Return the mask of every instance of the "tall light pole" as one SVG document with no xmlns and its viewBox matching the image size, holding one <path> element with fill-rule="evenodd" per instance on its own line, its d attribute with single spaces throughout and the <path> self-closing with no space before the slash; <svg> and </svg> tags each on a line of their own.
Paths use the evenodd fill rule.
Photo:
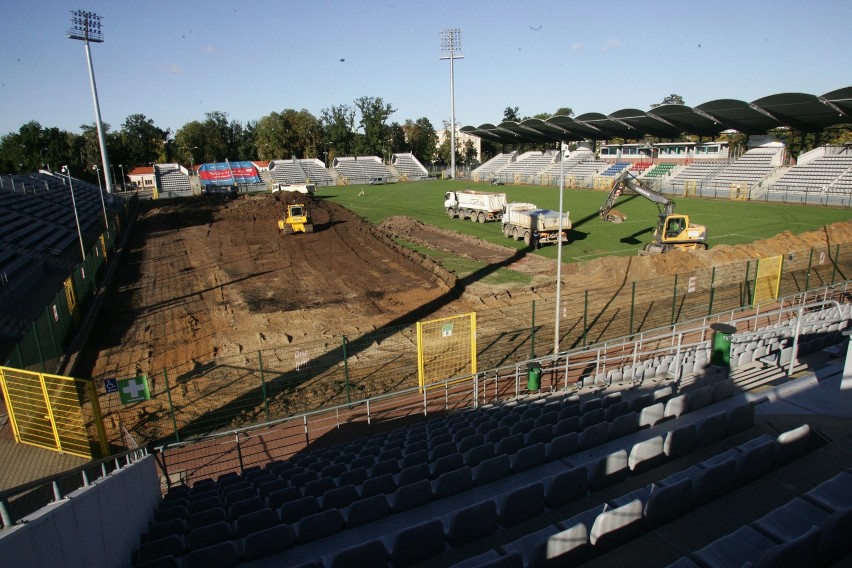
<svg viewBox="0 0 852 568">
<path fill-rule="evenodd" d="M 126 191 L 125 182 L 124 164 L 120 164 L 119 167 L 121 171 L 122 175 L 122 192 Z"/>
<path fill-rule="evenodd" d="M 451 123 L 450 127 L 451 143 L 450 153 L 451 163 L 451 178 L 455 180 L 455 156 L 456 152 L 455 137 L 454 85 L 454 60 L 464 58 L 463 53 L 461 51 L 461 30 L 457 28 L 449 28 L 441 31 L 441 60 L 449 59 L 450 63 L 451 114 Z"/>
<path fill-rule="evenodd" d="M 82 40 L 84 43 L 94 107 L 97 131 L 101 156 L 102 165 L 106 180 L 107 192 L 113 194 L 112 182 L 106 174 L 109 170 L 109 159 L 106 147 L 105 134 L 103 128 L 89 42 L 101 43 L 104 41 L 101 21 L 101 17 L 92 12 L 80 10 L 71 11 L 71 26 L 66 35 L 69 39 Z"/>
<path fill-rule="evenodd" d="M 563 210 L 564 176 L 565 146 L 564 141 L 560 141 L 560 174 L 559 197 L 559 227 L 558 225 L 559 237 L 557 243 L 557 263 L 555 309 L 555 320 L 554 356 L 558 355 L 560 346 L 560 328 L 561 306 L 561 280 L 562 258 L 562 242 L 563 222 Z"/>
<path fill-rule="evenodd" d="M 81 228 L 77 210 L 72 181 L 70 173 L 70 168 L 66 165 L 62 165 L 61 171 L 67 175 L 68 177 L 69 186 L 72 199 L 72 206 L 74 213 L 76 223 L 83 261 L 86 260 L 85 248 L 83 240 Z"/>
<path fill-rule="evenodd" d="M 104 218 L 105 224 L 105 229 L 109 229 L 108 219 L 106 210 L 105 206 L 105 202 L 103 194 L 103 190 L 101 184 L 100 172 L 99 167 L 95 164 L 93 167 L 97 174 L 99 190 L 99 195 L 101 199 Z M 105 181 L 108 177 L 107 172 L 104 172 Z"/>
</svg>

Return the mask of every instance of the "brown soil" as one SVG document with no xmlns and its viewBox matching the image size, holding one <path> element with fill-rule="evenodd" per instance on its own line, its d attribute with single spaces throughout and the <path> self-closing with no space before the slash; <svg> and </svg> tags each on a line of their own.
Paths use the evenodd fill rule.
<svg viewBox="0 0 852 568">
<path fill-rule="evenodd" d="M 523 301 L 552 287 L 555 261 L 427 225 L 406 217 L 392 217 L 376 228 L 339 205 L 300 194 L 241 196 L 232 200 L 210 198 L 149 202 L 137 221 L 111 293 L 94 328 L 89 344 L 72 373 L 78 376 L 125 377 L 139 372 L 160 373 L 164 368 L 184 372 L 218 358 L 301 342 L 357 336 L 382 327 L 407 325 L 419 320 Z M 675 252 L 653 257 L 608 257 L 564 266 L 563 280 L 590 289 L 627 281 L 648 279 L 749 258 L 852 242 L 852 220 L 796 236 L 787 232 L 762 242 L 736 247 L 721 246 L 699 253 Z M 532 276 L 533 285 L 513 290 L 464 281 L 463 294 L 454 276 L 421 255 L 395 243 L 394 237 L 489 264 L 500 264 Z M 307 204 L 316 232 L 281 236 L 276 225 L 284 210 L 283 201 Z"/>
</svg>

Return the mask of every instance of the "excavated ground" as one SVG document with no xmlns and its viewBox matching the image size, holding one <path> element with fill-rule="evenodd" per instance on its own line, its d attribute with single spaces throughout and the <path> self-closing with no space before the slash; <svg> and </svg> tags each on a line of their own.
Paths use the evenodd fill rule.
<svg viewBox="0 0 852 568">
<path fill-rule="evenodd" d="M 551 296 L 555 262 L 533 254 L 519 255 L 517 250 L 427 225 L 406 217 L 391 217 L 377 228 L 335 203 L 295 193 L 241 196 L 232 200 L 212 198 L 150 202 L 139 217 L 114 286 L 74 371 L 77 376 L 116 377 L 210 363 L 212 359 L 283 345 L 345 335 L 352 337 L 384 326 L 409 324 L 428 316 L 439 317 L 526 300 L 540 293 Z M 788 232 L 747 246 L 718 246 L 700 253 L 673 253 L 650 257 L 605 257 L 579 264 L 565 264 L 563 280 L 588 289 L 609 286 L 614 281 L 643 280 L 763 255 L 852 242 L 851 221 L 795 236 Z M 532 284 L 516 289 L 465 282 L 462 290 L 456 288 L 456 277 L 423 256 L 395 243 L 394 237 L 489 264 L 500 264 L 532 276 Z M 286 201 L 307 203 L 316 230 L 312 234 L 280 235 L 277 226 Z"/>
</svg>

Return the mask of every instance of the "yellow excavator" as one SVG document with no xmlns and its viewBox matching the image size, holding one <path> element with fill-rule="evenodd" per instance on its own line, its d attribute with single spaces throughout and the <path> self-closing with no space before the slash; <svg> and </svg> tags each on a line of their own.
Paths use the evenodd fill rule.
<svg viewBox="0 0 852 568">
<path fill-rule="evenodd" d="M 288 204 L 286 218 L 282 220 L 278 220 L 279 233 L 291 234 L 300 233 L 313 233 L 313 225 L 310 220 L 308 215 L 306 206 L 303 204 Z"/>
<path fill-rule="evenodd" d="M 675 250 L 704 250 L 708 249 L 707 238 L 707 230 L 705 226 L 691 223 L 687 215 L 674 214 L 675 202 L 660 193 L 646 186 L 633 174 L 626 169 L 616 179 L 612 190 L 604 203 L 599 209 L 599 215 L 605 222 L 622 223 L 627 216 L 613 208 L 616 202 L 624 194 L 640 195 L 656 204 L 659 211 L 658 220 L 654 235 L 654 240 L 638 252 L 640 256 L 659 254 Z"/>
</svg>

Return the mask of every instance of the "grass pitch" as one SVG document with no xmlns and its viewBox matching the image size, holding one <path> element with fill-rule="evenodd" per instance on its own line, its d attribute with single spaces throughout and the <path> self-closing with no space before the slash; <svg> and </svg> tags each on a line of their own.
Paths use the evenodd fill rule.
<svg viewBox="0 0 852 568">
<path fill-rule="evenodd" d="M 318 188 L 317 195 L 337 202 L 375 224 L 395 215 L 409 216 L 422 222 L 456 231 L 509 247 L 523 248 L 523 242 L 503 238 L 499 221 L 482 224 L 448 218 L 443 207 L 445 191 L 467 189 L 504 192 L 510 202 L 531 202 L 542 208 L 559 209 L 559 189 L 552 187 L 504 185 L 496 188 L 486 184 L 448 180 L 371 186 L 355 185 Z M 709 247 L 721 244 L 739 245 L 770 237 L 787 230 L 795 234 L 817 229 L 824 225 L 849 220 L 852 214 L 849 209 L 820 206 L 809 206 L 721 199 L 674 197 L 677 213 L 689 215 L 691 221 L 707 226 Z M 616 204 L 616 208 L 628 216 L 624 223 L 618 224 L 603 222 L 596 213 L 608 195 L 606 191 L 566 189 L 564 193 L 564 209 L 568 210 L 573 224 L 568 245 L 563 248 L 563 261 L 578 262 L 606 255 L 633 255 L 652 239 L 657 220 L 658 210 L 654 204 L 640 196 L 624 196 Z M 547 246 L 536 252 L 546 257 L 556 258 L 556 246 Z"/>
</svg>

